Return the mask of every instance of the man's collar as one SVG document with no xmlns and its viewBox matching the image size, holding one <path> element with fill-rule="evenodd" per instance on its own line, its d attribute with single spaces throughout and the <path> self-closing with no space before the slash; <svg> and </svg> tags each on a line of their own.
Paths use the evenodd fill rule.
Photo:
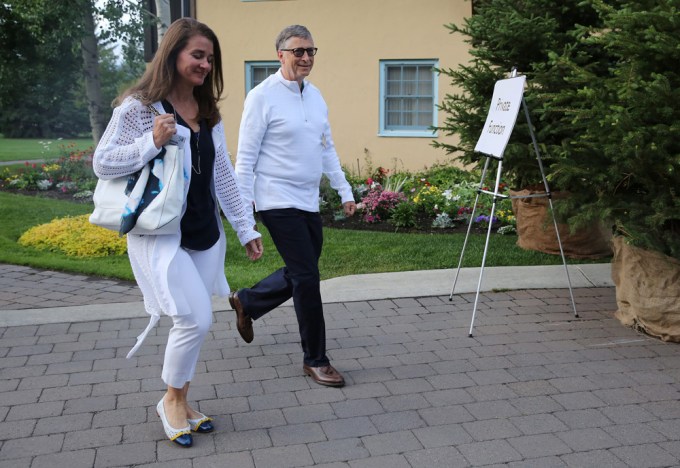
<svg viewBox="0 0 680 468">
<path fill-rule="evenodd" d="M 289 89 L 294 92 L 299 93 L 303 91 L 308 84 L 307 80 L 303 80 L 302 85 L 301 85 L 296 81 L 292 81 L 288 80 L 284 77 L 280 68 L 279 69 L 276 74 L 280 82 L 286 86 Z"/>
</svg>

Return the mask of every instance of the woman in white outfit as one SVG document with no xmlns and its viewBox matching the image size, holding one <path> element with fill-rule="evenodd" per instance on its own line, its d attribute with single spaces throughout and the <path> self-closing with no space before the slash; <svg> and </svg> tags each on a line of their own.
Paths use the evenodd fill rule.
<svg viewBox="0 0 680 468">
<path fill-rule="evenodd" d="M 163 312 L 174 320 L 168 338 L 161 377 L 167 385 L 167 391 L 156 407 L 168 439 L 184 447 L 192 446 L 192 432 L 210 432 L 214 429 L 211 419 L 188 406 L 187 395 L 202 344 L 212 322 L 211 295 L 228 296 L 229 289 L 224 272 L 226 240 L 219 214 L 221 208 L 252 261 L 263 255 L 260 235 L 256 230 L 252 210 L 244 204 L 238 189 L 227 150 L 222 121 L 217 106 L 223 87 L 219 41 L 212 30 L 194 19 L 184 18 L 173 23 L 168 29 L 151 64 L 139 82 L 123 93 L 93 157 L 94 171 L 99 178 L 108 179 L 134 173 L 156 156 L 171 139 L 184 147 L 184 167 L 185 199 L 180 229 L 176 234 L 153 236 L 128 235 L 128 252 L 135 277 L 144 297 L 145 308 L 152 317 L 149 324 L 128 356 L 134 354 Z M 155 117 L 147 105 L 152 105 L 161 114 Z"/>
</svg>

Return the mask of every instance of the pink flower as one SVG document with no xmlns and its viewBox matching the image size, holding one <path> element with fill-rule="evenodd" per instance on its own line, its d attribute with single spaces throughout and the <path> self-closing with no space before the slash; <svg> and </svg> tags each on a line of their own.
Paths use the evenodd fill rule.
<svg viewBox="0 0 680 468">
<path fill-rule="evenodd" d="M 374 189 L 370 190 L 368 194 L 360 201 L 365 210 L 364 221 L 368 223 L 375 223 L 379 222 L 383 219 L 388 219 L 390 216 L 390 211 L 400 203 L 406 201 L 406 196 L 401 193 L 385 191 L 378 184 Z"/>
</svg>

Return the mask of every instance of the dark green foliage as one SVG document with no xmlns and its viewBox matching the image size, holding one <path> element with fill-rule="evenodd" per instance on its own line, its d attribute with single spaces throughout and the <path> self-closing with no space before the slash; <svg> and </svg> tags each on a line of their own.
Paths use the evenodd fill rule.
<svg viewBox="0 0 680 468">
<path fill-rule="evenodd" d="M 90 123 L 84 85 L 81 40 L 83 36 L 82 13 L 85 4 L 94 0 L 6 0 L 0 4 L 0 110 L 0 133 L 9 138 L 68 138 L 90 133 Z M 141 3 L 119 0 L 99 2 L 100 9 L 96 11 L 97 18 L 106 18 L 109 27 L 100 31 L 99 44 L 103 51 L 101 76 L 105 110 L 118 92 L 120 87 L 141 75 L 144 69 L 141 46 L 143 34 Z M 120 64 L 110 50 L 114 39 L 123 40 L 123 60 Z M 125 23 L 121 22 L 123 17 L 131 19 Z"/>
<path fill-rule="evenodd" d="M 442 189 L 442 190 L 450 188 L 455 183 L 468 182 L 472 181 L 477 182 L 479 181 L 479 173 L 468 171 L 449 164 L 433 164 L 430 168 L 425 171 L 414 174 L 415 183 L 424 177 L 429 183 Z"/>
<path fill-rule="evenodd" d="M 81 115 L 74 110 L 75 86 L 79 80 L 78 66 L 80 59 L 79 51 L 73 46 L 73 36 L 59 30 L 58 25 L 70 22 L 75 15 L 70 2 L 52 2 L 37 0 L 28 0 L 23 2 L 7 2 L 0 4 L 0 59 L 0 131 L 7 137 L 18 137 L 75 136 L 81 128 L 88 126 L 87 112 Z"/>
<path fill-rule="evenodd" d="M 483 0 L 476 3 L 476 13 L 461 26 L 449 25 L 451 32 L 465 35 L 471 47 L 472 62 L 455 70 L 442 70 L 460 90 L 460 94 L 446 96 L 440 108 L 448 115 L 440 131 L 460 137 L 458 145 L 435 144 L 450 153 L 460 153 L 465 162 L 481 162 L 473 150 L 483 126 L 494 84 L 514 66 L 528 77 L 525 95 L 551 188 L 571 191 L 572 197 L 556 205 L 558 212 L 567 218 L 572 227 L 603 221 L 636 245 L 680 259 L 680 91 L 680 5 L 677 0 L 608 1 L 596 0 L 554 2 L 541 0 Z M 541 181 L 526 123 L 521 113 L 504 157 L 503 176 L 513 189 Z"/>
<path fill-rule="evenodd" d="M 410 201 L 406 201 L 399 204 L 392 209 L 390 214 L 389 221 L 392 224 L 397 228 L 408 228 L 416 226 L 418 209 L 416 205 Z"/>
<path fill-rule="evenodd" d="M 447 115 L 444 124 L 437 129 L 448 135 L 456 135 L 460 140 L 458 144 L 452 145 L 437 142 L 433 144 L 459 156 L 467 163 L 477 163 L 481 168 L 486 161 L 473 151 L 485 122 L 495 82 L 507 76 L 514 66 L 519 73 L 527 76 L 526 100 L 540 145 L 542 159 L 548 171 L 555 159 L 555 149 L 561 148 L 563 139 L 570 134 L 570 130 L 560 125 L 560 117 L 547 112 L 545 102 L 548 96 L 561 90 L 565 85 L 562 70 L 548 61 L 551 55 L 560 54 L 567 48 L 577 47 L 574 38 L 579 25 L 597 25 L 599 20 L 593 9 L 581 0 L 568 0 L 557 2 L 549 0 L 482 0 L 475 3 L 475 14 L 466 20 L 462 26 L 451 24 L 446 27 L 453 33 L 462 34 L 471 47 L 472 62 L 456 69 L 441 69 L 441 73 L 450 78 L 453 85 L 462 91 L 458 94 L 447 95 L 439 107 Z M 514 131 L 504 154 L 503 180 L 515 189 L 541 182 L 540 172 L 531 143 L 530 133 L 523 112 L 520 112 Z"/>
<path fill-rule="evenodd" d="M 555 96 L 555 107 L 568 103 L 569 107 L 564 106 L 563 122 L 576 130 L 565 142 L 561 160 L 555 167 L 555 181 L 574 188 L 574 197 L 565 209 L 571 217 L 572 224 L 582 224 L 601 219 L 636 245 L 680 259 L 680 67 L 680 4 L 675 0 L 625 2 L 617 9 L 600 0 L 591 2 L 605 21 L 603 29 L 582 30 L 582 42 L 591 50 L 604 50 L 608 59 L 608 67 L 597 66 L 570 50 L 552 61 L 564 70 L 569 86 Z"/>
</svg>

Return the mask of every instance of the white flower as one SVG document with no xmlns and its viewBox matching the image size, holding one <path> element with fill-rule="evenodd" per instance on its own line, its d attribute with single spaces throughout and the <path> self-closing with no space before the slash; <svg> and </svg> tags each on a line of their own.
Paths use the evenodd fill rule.
<svg viewBox="0 0 680 468">
<path fill-rule="evenodd" d="M 42 191 L 49 189 L 52 185 L 52 184 L 49 180 L 45 179 L 44 179 L 37 182 L 37 186 L 39 190 L 44 190 Z"/>
<path fill-rule="evenodd" d="M 439 228 L 445 228 L 452 227 L 456 224 L 451 219 L 447 213 L 441 213 L 437 215 L 432 224 L 432 227 Z"/>
</svg>

